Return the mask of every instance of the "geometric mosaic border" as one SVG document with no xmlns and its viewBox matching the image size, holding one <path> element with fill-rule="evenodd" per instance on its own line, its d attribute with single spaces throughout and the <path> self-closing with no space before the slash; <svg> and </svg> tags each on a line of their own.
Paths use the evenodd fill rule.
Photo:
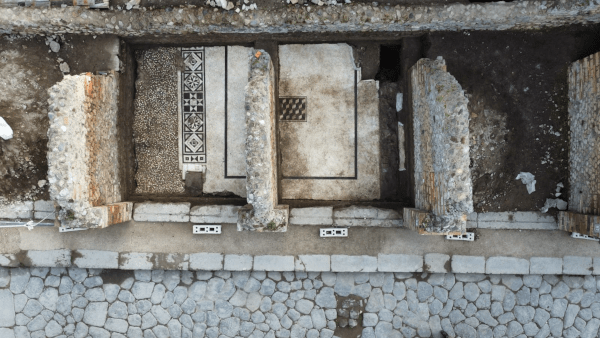
<svg viewBox="0 0 600 338">
<path fill-rule="evenodd" d="M 281 121 L 307 122 L 307 97 L 279 97 L 280 115 L 279 117 Z"/>
<path fill-rule="evenodd" d="M 181 55 L 184 61 L 185 66 L 184 71 L 180 73 L 181 113 L 180 129 L 182 133 L 181 142 L 181 159 L 183 164 L 188 163 L 206 163 L 206 154 L 205 87 L 204 67 L 205 55 L 204 47 L 195 47 L 191 48 L 181 48 Z"/>
</svg>

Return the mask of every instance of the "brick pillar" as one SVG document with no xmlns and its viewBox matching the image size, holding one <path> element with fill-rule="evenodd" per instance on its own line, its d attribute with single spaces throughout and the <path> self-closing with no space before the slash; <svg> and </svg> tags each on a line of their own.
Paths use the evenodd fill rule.
<svg viewBox="0 0 600 338">
<path fill-rule="evenodd" d="M 276 107 L 274 90 L 275 82 L 274 70 L 270 56 L 263 50 L 253 50 L 251 56 L 249 80 L 246 90 L 246 139 L 245 143 L 246 163 L 246 176 L 247 200 L 249 204 L 240 210 L 238 216 L 238 230 L 265 231 L 283 232 L 287 230 L 289 211 L 288 206 L 278 205 L 277 178 L 276 122 Z"/>
</svg>

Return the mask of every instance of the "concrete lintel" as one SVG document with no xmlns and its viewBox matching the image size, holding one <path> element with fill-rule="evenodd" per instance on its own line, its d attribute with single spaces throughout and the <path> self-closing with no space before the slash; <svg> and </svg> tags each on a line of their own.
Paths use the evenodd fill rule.
<svg viewBox="0 0 600 338">
<path fill-rule="evenodd" d="M 563 274 L 568 275 L 591 275 L 593 271 L 592 257 L 571 256 L 564 256 L 563 259 Z"/>
<path fill-rule="evenodd" d="M 119 256 L 118 252 L 95 250 L 77 250 L 72 253 L 73 258 L 73 266 L 80 268 L 112 269 L 116 269 L 119 267 L 118 260 Z"/>
<path fill-rule="evenodd" d="M 563 274 L 563 258 L 547 257 L 530 257 L 530 274 Z"/>
<path fill-rule="evenodd" d="M 423 272 L 423 256 L 417 255 L 395 254 L 379 254 L 377 258 L 378 271 L 383 272 Z"/>
<path fill-rule="evenodd" d="M 263 255 L 259 256 L 254 256 L 254 271 L 294 271 L 294 257 L 292 256 Z"/>
<path fill-rule="evenodd" d="M 485 272 L 488 274 L 530 274 L 530 267 L 529 260 L 520 258 L 499 256 L 499 257 L 489 257 L 486 263 L 486 268 Z"/>
<path fill-rule="evenodd" d="M 336 255 L 331 255 L 331 271 L 336 272 L 373 272 L 377 271 L 377 257 L 364 255 L 360 256 Z"/>
<path fill-rule="evenodd" d="M 453 255 L 451 265 L 451 271 L 455 273 L 485 273 L 485 257 L 481 256 L 471 256 L 457 255 Z"/>
</svg>

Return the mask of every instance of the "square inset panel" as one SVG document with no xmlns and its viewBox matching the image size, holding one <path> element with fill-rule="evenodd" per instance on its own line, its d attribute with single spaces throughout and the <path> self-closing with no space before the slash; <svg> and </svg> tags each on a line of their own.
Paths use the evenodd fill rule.
<svg viewBox="0 0 600 338">
<path fill-rule="evenodd" d="M 307 101 L 306 97 L 279 97 L 280 109 L 280 121 L 290 121 L 307 122 Z"/>
</svg>

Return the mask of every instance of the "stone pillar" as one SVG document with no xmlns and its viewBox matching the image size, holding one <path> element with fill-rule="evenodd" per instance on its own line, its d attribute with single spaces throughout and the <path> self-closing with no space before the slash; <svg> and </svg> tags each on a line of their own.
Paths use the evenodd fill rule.
<svg viewBox="0 0 600 338">
<path fill-rule="evenodd" d="M 600 238 L 600 184 L 600 78 L 600 53 L 597 53 L 575 62 L 569 68 L 568 80 L 569 94 L 570 156 L 569 160 L 570 184 L 568 211 L 559 212 L 559 228 L 566 231 L 579 233 Z"/>
<path fill-rule="evenodd" d="M 51 198 L 60 208 L 57 217 L 62 226 L 77 228 L 100 228 L 130 220 L 132 212 L 132 202 L 121 202 L 120 167 L 117 131 L 117 113 L 118 77 L 113 73 L 106 75 L 93 75 L 88 73 L 74 76 L 65 76 L 63 80 L 49 89 L 49 114 L 50 126 L 48 132 L 48 177 Z"/>
<path fill-rule="evenodd" d="M 471 178 L 469 166 L 469 129 L 467 100 L 461 87 L 454 77 L 446 71 L 445 61 L 441 57 L 436 60 L 421 59 L 411 69 L 411 108 L 414 136 L 414 186 L 415 209 L 404 210 L 405 223 L 411 228 L 423 234 L 457 234 L 466 232 L 467 215 L 473 211 Z"/>
<path fill-rule="evenodd" d="M 245 143 L 246 165 L 246 178 L 247 200 L 249 204 L 242 208 L 238 214 L 238 230 L 265 231 L 283 232 L 287 230 L 289 211 L 288 206 L 278 205 L 277 178 L 276 122 L 276 109 L 274 88 L 275 82 L 274 70 L 270 56 L 263 50 L 252 50 L 251 56 L 249 79 L 246 89 L 246 139 Z"/>
</svg>

